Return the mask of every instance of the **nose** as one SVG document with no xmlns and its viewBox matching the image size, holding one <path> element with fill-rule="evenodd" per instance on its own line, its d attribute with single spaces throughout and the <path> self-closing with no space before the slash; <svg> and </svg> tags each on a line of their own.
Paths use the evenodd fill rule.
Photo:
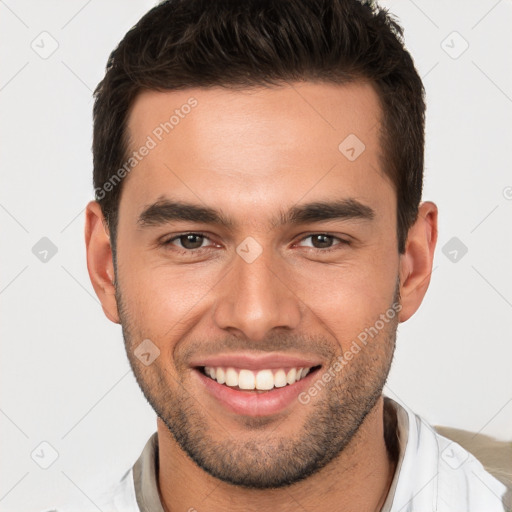
<svg viewBox="0 0 512 512">
<path fill-rule="evenodd" d="M 268 249 L 263 251 L 261 255 L 252 262 L 247 261 L 237 254 L 231 270 L 219 285 L 220 294 L 216 303 L 214 313 L 214 320 L 217 326 L 234 334 L 241 332 L 248 339 L 256 341 L 264 339 L 274 328 L 296 329 L 301 320 L 303 305 L 300 299 L 294 292 L 293 283 L 286 271 L 284 263 Z"/>
</svg>

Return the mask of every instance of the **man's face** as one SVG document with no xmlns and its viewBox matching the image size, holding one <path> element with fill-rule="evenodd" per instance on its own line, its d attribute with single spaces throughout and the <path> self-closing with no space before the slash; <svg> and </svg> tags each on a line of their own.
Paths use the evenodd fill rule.
<svg viewBox="0 0 512 512">
<path fill-rule="evenodd" d="M 347 445 L 380 396 L 392 360 L 397 319 L 377 322 L 397 301 L 399 266 L 396 229 L 396 193 L 383 171 L 379 141 L 381 111 L 376 93 L 369 84 L 332 85 L 305 83 L 288 86 L 238 91 L 216 88 L 166 92 L 143 92 L 136 100 L 129 119 L 132 151 L 148 144 L 148 135 L 156 143 L 125 180 L 120 204 L 117 243 L 117 302 L 129 359 L 143 393 L 184 451 L 202 468 L 215 477 L 237 485 L 264 488 L 290 484 L 308 476 L 331 461 Z M 191 217 L 191 209 L 166 206 L 165 201 L 212 209 L 231 224 L 217 223 L 211 214 Z M 372 333 L 351 360 L 335 365 L 364 333 Z M 178 119 L 168 133 L 158 129 L 178 108 Z M 294 368 L 312 368 L 304 378 L 294 382 Z M 134 351 L 145 340 L 148 355 L 139 360 Z M 254 377 L 261 387 L 275 386 L 271 390 L 248 390 Z M 223 384 L 205 374 L 204 366 L 215 368 L 213 375 Z M 159 353 L 158 357 L 147 367 L 143 361 Z M 327 382 L 321 377 L 330 370 L 333 377 Z M 315 203 L 336 204 L 338 208 L 322 207 Z"/>
</svg>

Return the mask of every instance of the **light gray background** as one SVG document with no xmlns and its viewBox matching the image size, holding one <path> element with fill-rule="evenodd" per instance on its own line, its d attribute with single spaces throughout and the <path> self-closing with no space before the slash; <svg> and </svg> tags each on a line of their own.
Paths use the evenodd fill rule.
<svg viewBox="0 0 512 512">
<path fill-rule="evenodd" d="M 109 52 L 154 1 L 114 0 L 30 1 L 0 0 L 1 62 L 0 89 L 1 118 L 0 263 L 1 348 L 0 443 L 1 454 L 0 510 L 17 512 L 41 509 L 66 499 L 87 501 L 95 483 L 119 478 L 132 464 L 156 426 L 154 413 L 146 403 L 130 371 L 121 338 L 121 329 L 105 319 L 87 276 L 83 236 L 84 206 L 93 197 L 91 180 L 92 91 L 102 76 Z M 437 202 L 440 212 L 440 234 L 430 289 L 420 311 L 399 329 L 398 347 L 386 393 L 406 404 L 435 424 L 449 425 L 511 440 L 512 406 L 511 366 L 512 250 L 511 233 L 512 187 L 511 124 L 512 102 L 512 3 L 505 0 L 451 1 L 404 0 L 381 2 L 397 14 L 406 31 L 406 41 L 425 84 L 428 101 L 425 198 Z M 42 263 L 31 250 L 42 237 L 48 237 L 59 251 Z M 450 253 L 454 247 L 443 248 L 454 236 L 469 249 L 466 255 Z M 54 449 L 59 456 L 47 470 L 39 466 L 51 463 Z M 59 44 L 55 52 L 49 55 L 54 40 Z"/>
</svg>

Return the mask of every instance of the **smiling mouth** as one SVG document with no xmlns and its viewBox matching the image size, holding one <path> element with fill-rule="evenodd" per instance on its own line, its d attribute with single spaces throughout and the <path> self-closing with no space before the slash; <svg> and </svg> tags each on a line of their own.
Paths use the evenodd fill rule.
<svg viewBox="0 0 512 512">
<path fill-rule="evenodd" d="M 206 376 L 220 384 L 228 387 L 234 390 L 260 393 L 264 393 L 288 386 L 292 386 L 297 382 L 303 379 L 308 375 L 318 371 L 321 367 L 321 365 L 310 367 L 295 367 L 283 368 L 263 369 L 256 371 L 241 368 L 225 367 L 203 366 L 196 368 Z"/>
</svg>

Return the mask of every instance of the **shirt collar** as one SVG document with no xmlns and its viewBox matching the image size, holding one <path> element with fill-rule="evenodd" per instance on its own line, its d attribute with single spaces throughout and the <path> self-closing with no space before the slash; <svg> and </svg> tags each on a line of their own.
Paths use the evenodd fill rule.
<svg viewBox="0 0 512 512">
<path fill-rule="evenodd" d="M 158 489 L 158 470 L 159 464 L 158 435 L 156 431 L 148 440 L 140 456 L 133 467 L 133 475 L 136 500 L 141 512 L 165 512 L 162 506 Z M 405 450 L 408 441 L 409 421 L 407 412 L 393 400 L 388 397 L 384 397 L 385 421 L 386 442 L 390 451 L 393 449 L 393 437 L 398 437 L 398 453 L 396 469 L 386 500 L 380 512 L 390 512 L 396 491 L 404 458 Z"/>
<path fill-rule="evenodd" d="M 141 512 L 164 512 L 161 502 L 158 489 L 158 469 L 159 465 L 158 456 L 158 434 L 156 431 L 148 440 L 140 456 L 133 467 L 133 473 L 134 485 L 137 503 Z"/>
</svg>

